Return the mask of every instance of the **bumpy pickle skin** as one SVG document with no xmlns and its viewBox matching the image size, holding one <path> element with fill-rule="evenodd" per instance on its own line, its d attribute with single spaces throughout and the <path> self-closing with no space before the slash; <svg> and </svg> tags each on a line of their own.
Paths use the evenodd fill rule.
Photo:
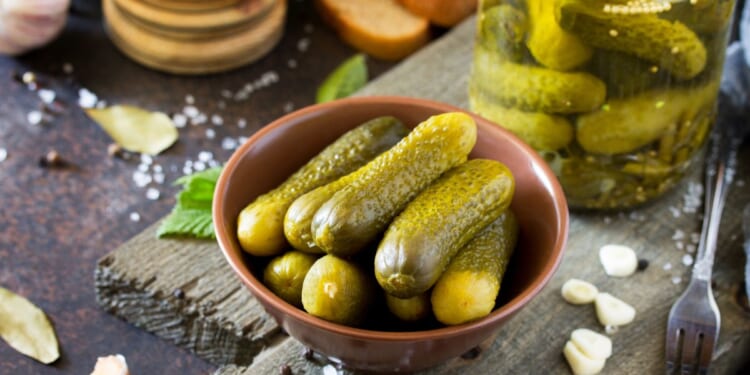
<svg viewBox="0 0 750 375">
<path fill-rule="evenodd" d="M 598 111 L 579 116 L 576 123 L 576 138 L 580 146 L 586 151 L 591 153 L 608 155 L 621 154 L 633 152 L 660 139 L 688 112 L 693 111 L 697 108 L 703 108 L 706 104 L 712 102 L 716 95 L 718 87 L 714 81 L 703 86 L 692 89 L 681 88 L 664 90 L 655 90 L 625 99 L 612 99 Z"/>
<path fill-rule="evenodd" d="M 475 112 L 492 121 L 516 135 L 536 150 L 557 150 L 565 147 L 572 141 L 574 134 L 574 127 L 565 117 L 545 114 L 540 112 L 526 112 L 511 108 L 506 108 L 488 101 L 471 98 L 471 107 Z"/>
<path fill-rule="evenodd" d="M 317 256 L 296 251 L 289 251 L 272 259 L 264 270 L 263 279 L 264 284 L 275 294 L 287 302 L 298 307 L 302 307 L 301 292 L 302 294 L 302 286 L 305 276 L 316 260 Z"/>
<path fill-rule="evenodd" d="M 480 232 L 456 254 L 433 288 L 431 294 L 431 302 L 434 314 L 438 321 L 448 325 L 460 324 L 485 317 L 492 311 L 501 287 L 502 280 L 515 248 L 519 234 L 519 227 L 515 216 L 511 210 L 506 210 L 501 216 Z"/>
<path fill-rule="evenodd" d="M 315 212 L 311 226 L 314 243 L 327 253 L 342 256 L 353 255 L 378 236 L 398 213 L 421 191 L 446 171 L 466 161 L 476 141 L 477 127 L 471 116 L 460 112 L 452 112 L 433 116 L 418 125 L 399 143 L 364 166 L 360 176 L 347 186 L 337 192 Z"/>
<path fill-rule="evenodd" d="M 666 85 L 674 81 L 669 74 L 654 64 L 625 53 L 600 49 L 595 51 L 594 55 L 587 65 L 587 70 L 594 75 L 602 79 L 607 89 L 607 98 L 622 98 L 632 96 L 659 85 Z"/>
<path fill-rule="evenodd" d="M 473 75 L 478 78 L 473 82 L 481 92 L 499 101 L 503 106 L 515 108 L 530 112 L 542 112 L 556 114 L 570 114 L 590 111 L 596 109 L 604 102 L 606 94 L 605 84 L 598 78 L 590 74 L 582 72 L 561 72 L 540 67 L 524 65 L 502 60 L 478 46 L 475 51 L 474 70 Z"/>
<path fill-rule="evenodd" d="M 306 192 L 334 180 L 359 168 L 398 142 L 409 132 L 398 119 L 391 117 L 380 117 L 367 122 L 344 134 L 307 163 L 275 189 L 257 198 L 242 210 L 238 217 L 237 232 L 239 242 L 244 251 L 257 256 L 271 256 L 279 254 L 288 247 L 283 231 L 284 216 L 288 208 L 295 199 Z"/>
<path fill-rule="evenodd" d="M 690 79 L 702 72 L 706 65 L 707 55 L 706 48 L 696 34 L 681 22 L 662 19 L 653 14 L 622 15 L 605 12 L 599 2 L 588 0 L 560 0 L 558 20 L 563 28 L 579 36 L 584 42 L 598 48 L 628 53 L 654 63 L 667 70 L 676 78 L 684 80 Z"/>
<path fill-rule="evenodd" d="M 484 47 L 504 58 L 513 61 L 519 61 L 523 58 L 525 51 L 524 41 L 528 27 L 527 19 L 524 13 L 520 10 L 508 4 L 502 4 L 490 8 L 481 13 L 478 23 L 478 41 L 482 43 Z"/>
<path fill-rule="evenodd" d="M 580 66 L 590 59 L 593 51 L 591 47 L 583 43 L 579 37 L 564 30 L 558 25 L 556 17 L 557 0 L 527 0 L 527 9 L 529 17 L 530 29 L 526 44 L 531 53 L 540 64 L 551 69 L 566 71 Z"/>
<path fill-rule="evenodd" d="M 722 33 L 731 24 L 734 5 L 734 1 L 726 0 L 705 0 L 697 2 L 687 1 L 673 4 L 670 11 L 663 14 L 662 17 L 669 20 L 679 20 L 687 25 L 693 30 L 698 33 L 705 34 L 711 34 Z"/>
<path fill-rule="evenodd" d="M 390 225 L 376 251 L 374 262 L 376 280 L 387 293 L 398 298 L 410 298 L 425 292 L 435 283 L 447 266 L 451 258 L 476 234 L 497 218 L 510 204 L 515 188 L 515 181 L 511 172 L 505 165 L 497 161 L 484 159 L 473 159 L 447 172 L 416 197 Z"/>
</svg>

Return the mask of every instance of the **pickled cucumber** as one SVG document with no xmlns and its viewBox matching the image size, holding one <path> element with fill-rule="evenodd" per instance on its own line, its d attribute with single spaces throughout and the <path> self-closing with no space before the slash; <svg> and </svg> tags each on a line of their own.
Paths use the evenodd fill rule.
<svg viewBox="0 0 750 375">
<path fill-rule="evenodd" d="M 309 270 L 303 282 L 301 299 L 304 309 L 312 315 L 330 321 L 347 325 L 357 325 L 364 321 L 375 289 L 371 276 L 354 263 L 331 255 L 325 255 L 317 260 Z"/>
<path fill-rule="evenodd" d="M 497 218 L 510 204 L 516 184 L 510 170 L 503 164 L 497 161 L 484 159 L 473 159 L 447 172 L 416 197 L 390 225 L 377 249 L 374 262 L 376 280 L 387 293 L 400 298 L 410 298 L 428 290 L 438 279 L 453 256 L 476 234 Z"/>
<path fill-rule="evenodd" d="M 479 114 L 489 119 L 515 134 L 536 150 L 557 150 L 565 147 L 573 140 L 574 128 L 568 120 L 564 117 L 537 112 L 526 112 L 493 104 L 486 101 L 475 100 L 472 99 L 472 109 Z"/>
<path fill-rule="evenodd" d="M 597 48 L 628 53 L 654 63 L 667 70 L 677 79 L 689 79 L 698 75 L 706 66 L 707 53 L 704 45 L 695 33 L 679 21 L 669 21 L 652 14 L 632 14 L 625 16 L 605 12 L 599 3 L 588 0 L 560 0 L 559 19 L 561 27 L 579 36 L 585 42 Z"/>
<path fill-rule="evenodd" d="M 394 117 L 380 117 L 367 122 L 346 133 L 322 151 L 275 189 L 260 196 L 242 210 L 238 217 L 237 232 L 239 243 L 246 252 L 258 256 L 268 256 L 280 254 L 288 245 L 283 233 L 283 221 L 286 211 L 291 203 L 302 194 L 357 169 L 398 142 L 409 131 Z"/>
<path fill-rule="evenodd" d="M 664 14 L 663 18 L 670 20 L 680 20 L 691 27 L 691 29 L 698 33 L 709 34 L 722 33 L 731 24 L 734 5 L 734 1 L 722 0 L 703 0 L 678 3 L 672 4 L 671 11 Z"/>
<path fill-rule="evenodd" d="M 601 80 L 590 74 L 582 72 L 563 72 L 532 66 L 518 64 L 502 60 L 478 46 L 475 52 L 474 75 L 484 78 L 475 83 L 481 91 L 497 100 L 507 107 L 511 107 L 530 112 L 541 112 L 567 114 L 591 111 L 599 107 L 605 101 L 606 89 L 605 85 Z"/>
<path fill-rule="evenodd" d="M 328 253 L 343 256 L 352 255 L 374 239 L 408 203 L 422 190 L 445 171 L 466 161 L 468 156 L 476 141 L 476 124 L 468 114 L 455 112 L 433 116 L 421 123 L 406 137 L 395 146 L 364 166 L 360 176 L 349 185 L 338 191 L 315 212 L 311 227 L 315 244 Z"/>
<path fill-rule="evenodd" d="M 272 292 L 287 302 L 298 307 L 302 307 L 301 295 L 303 282 L 307 273 L 316 260 L 317 256 L 296 251 L 290 251 L 272 259 L 266 267 L 263 274 L 263 282 Z"/>
<path fill-rule="evenodd" d="M 438 321 L 450 325 L 459 324 L 481 318 L 489 314 L 493 309 L 501 286 L 502 280 L 517 242 L 519 227 L 515 216 L 511 210 L 505 210 L 498 218 L 474 237 L 467 245 L 462 248 L 450 262 L 446 270 L 437 281 L 431 293 L 431 302 L 434 314 Z"/>
<path fill-rule="evenodd" d="M 622 52 L 602 50 L 596 50 L 591 60 L 587 65 L 589 72 L 603 80 L 606 86 L 608 98 L 622 98 L 635 95 L 659 85 L 667 85 L 673 80 L 669 74 L 652 63 Z"/>
<path fill-rule="evenodd" d="M 503 57 L 512 61 L 519 61 L 524 55 L 524 41 L 528 26 L 525 14 L 520 10 L 510 5 L 505 4 L 492 7 L 483 12 L 479 21 L 479 39 L 487 49 Z"/>
<path fill-rule="evenodd" d="M 577 67 L 583 64 L 591 58 L 593 50 L 576 36 L 562 29 L 558 24 L 556 18 L 557 1 L 551 0 L 527 0 L 527 9 L 529 17 L 530 29 L 528 38 L 526 43 L 529 50 L 536 60 L 542 65 L 551 69 L 566 71 Z"/>
<path fill-rule="evenodd" d="M 392 313 L 401 320 L 409 322 L 418 321 L 426 318 L 431 312 L 430 298 L 429 293 L 423 293 L 414 297 L 402 299 L 386 294 L 386 303 L 389 310 Z"/>
<path fill-rule="evenodd" d="M 712 103 L 718 89 L 715 82 L 695 89 L 684 89 L 656 90 L 626 99 L 615 99 L 610 101 L 598 111 L 579 116 L 576 123 L 576 138 L 581 147 L 586 151 L 591 153 L 612 155 L 625 153 L 634 151 L 659 139 L 677 122 L 683 117 L 686 111 L 693 111 L 697 108 L 702 108 L 708 103 Z"/>
</svg>

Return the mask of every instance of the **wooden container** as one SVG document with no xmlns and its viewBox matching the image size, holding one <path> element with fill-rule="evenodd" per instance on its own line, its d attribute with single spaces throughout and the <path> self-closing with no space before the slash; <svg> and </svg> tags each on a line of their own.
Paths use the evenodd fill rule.
<svg viewBox="0 0 750 375">
<path fill-rule="evenodd" d="M 103 0 L 103 8 L 106 29 L 113 43 L 127 56 L 144 65 L 157 70 L 177 74 L 204 74 L 225 71 L 253 62 L 266 54 L 275 46 L 282 36 L 287 5 L 285 0 Z"/>
</svg>

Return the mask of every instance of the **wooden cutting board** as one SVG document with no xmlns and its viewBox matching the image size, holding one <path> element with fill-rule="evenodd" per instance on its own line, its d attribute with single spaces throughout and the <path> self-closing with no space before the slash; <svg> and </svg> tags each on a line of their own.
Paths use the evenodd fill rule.
<svg viewBox="0 0 750 375">
<path fill-rule="evenodd" d="M 691 235 L 700 231 L 700 213 L 690 213 L 685 198 L 700 182 L 697 168 L 689 179 L 662 199 L 648 206 L 624 213 L 572 213 L 567 251 L 560 267 L 550 282 L 535 299 L 504 326 L 495 337 L 464 358 L 457 358 L 425 372 L 429 374 L 476 374 L 495 373 L 528 374 L 569 373 L 561 351 L 572 330 L 583 327 L 601 331 L 592 306 L 573 306 L 563 302 L 559 292 L 562 283 L 573 277 L 584 279 L 632 304 L 638 311 L 635 321 L 612 335 L 614 354 L 608 361 L 604 371 L 608 374 L 663 373 L 664 334 L 669 307 L 685 287 L 690 269 L 681 262 L 687 248 L 693 245 Z M 97 302 L 106 310 L 218 365 L 229 365 L 218 369 L 217 374 L 229 375 L 276 374 L 283 365 L 289 366 L 294 374 L 319 374 L 324 363 L 320 358 L 304 359 L 302 344 L 284 335 L 230 270 L 216 244 L 210 241 L 182 240 L 157 240 L 155 234 L 157 223 L 100 260 L 95 275 Z M 731 188 L 722 223 L 715 273 L 715 293 L 722 316 L 722 328 L 714 360 L 713 373 L 734 374 L 743 366 L 750 349 L 750 318 L 741 288 L 743 256 L 741 248 L 740 212 L 744 203 L 750 201 L 750 165 L 744 163 L 737 172 L 737 183 Z M 358 95 L 393 94 L 429 98 L 467 108 L 466 86 L 471 60 L 474 20 L 468 20 L 440 39 L 411 57 L 364 88 Z M 598 261 L 598 247 L 611 243 L 624 244 L 634 248 L 641 258 L 650 261 L 647 269 L 625 279 L 607 277 Z M 739 160 L 750 160 L 750 144 L 745 144 Z"/>
</svg>

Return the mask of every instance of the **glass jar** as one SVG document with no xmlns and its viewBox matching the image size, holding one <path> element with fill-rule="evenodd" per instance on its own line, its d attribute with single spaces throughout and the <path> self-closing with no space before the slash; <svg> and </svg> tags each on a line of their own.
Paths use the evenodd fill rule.
<svg viewBox="0 0 750 375">
<path fill-rule="evenodd" d="M 734 0 L 491 0 L 480 0 L 474 57 L 469 87 L 470 109 L 514 132 L 544 156 L 559 178 L 571 208 L 618 209 L 632 207 L 654 199 L 672 188 L 696 162 L 713 124 L 724 55 L 731 27 Z"/>
</svg>

